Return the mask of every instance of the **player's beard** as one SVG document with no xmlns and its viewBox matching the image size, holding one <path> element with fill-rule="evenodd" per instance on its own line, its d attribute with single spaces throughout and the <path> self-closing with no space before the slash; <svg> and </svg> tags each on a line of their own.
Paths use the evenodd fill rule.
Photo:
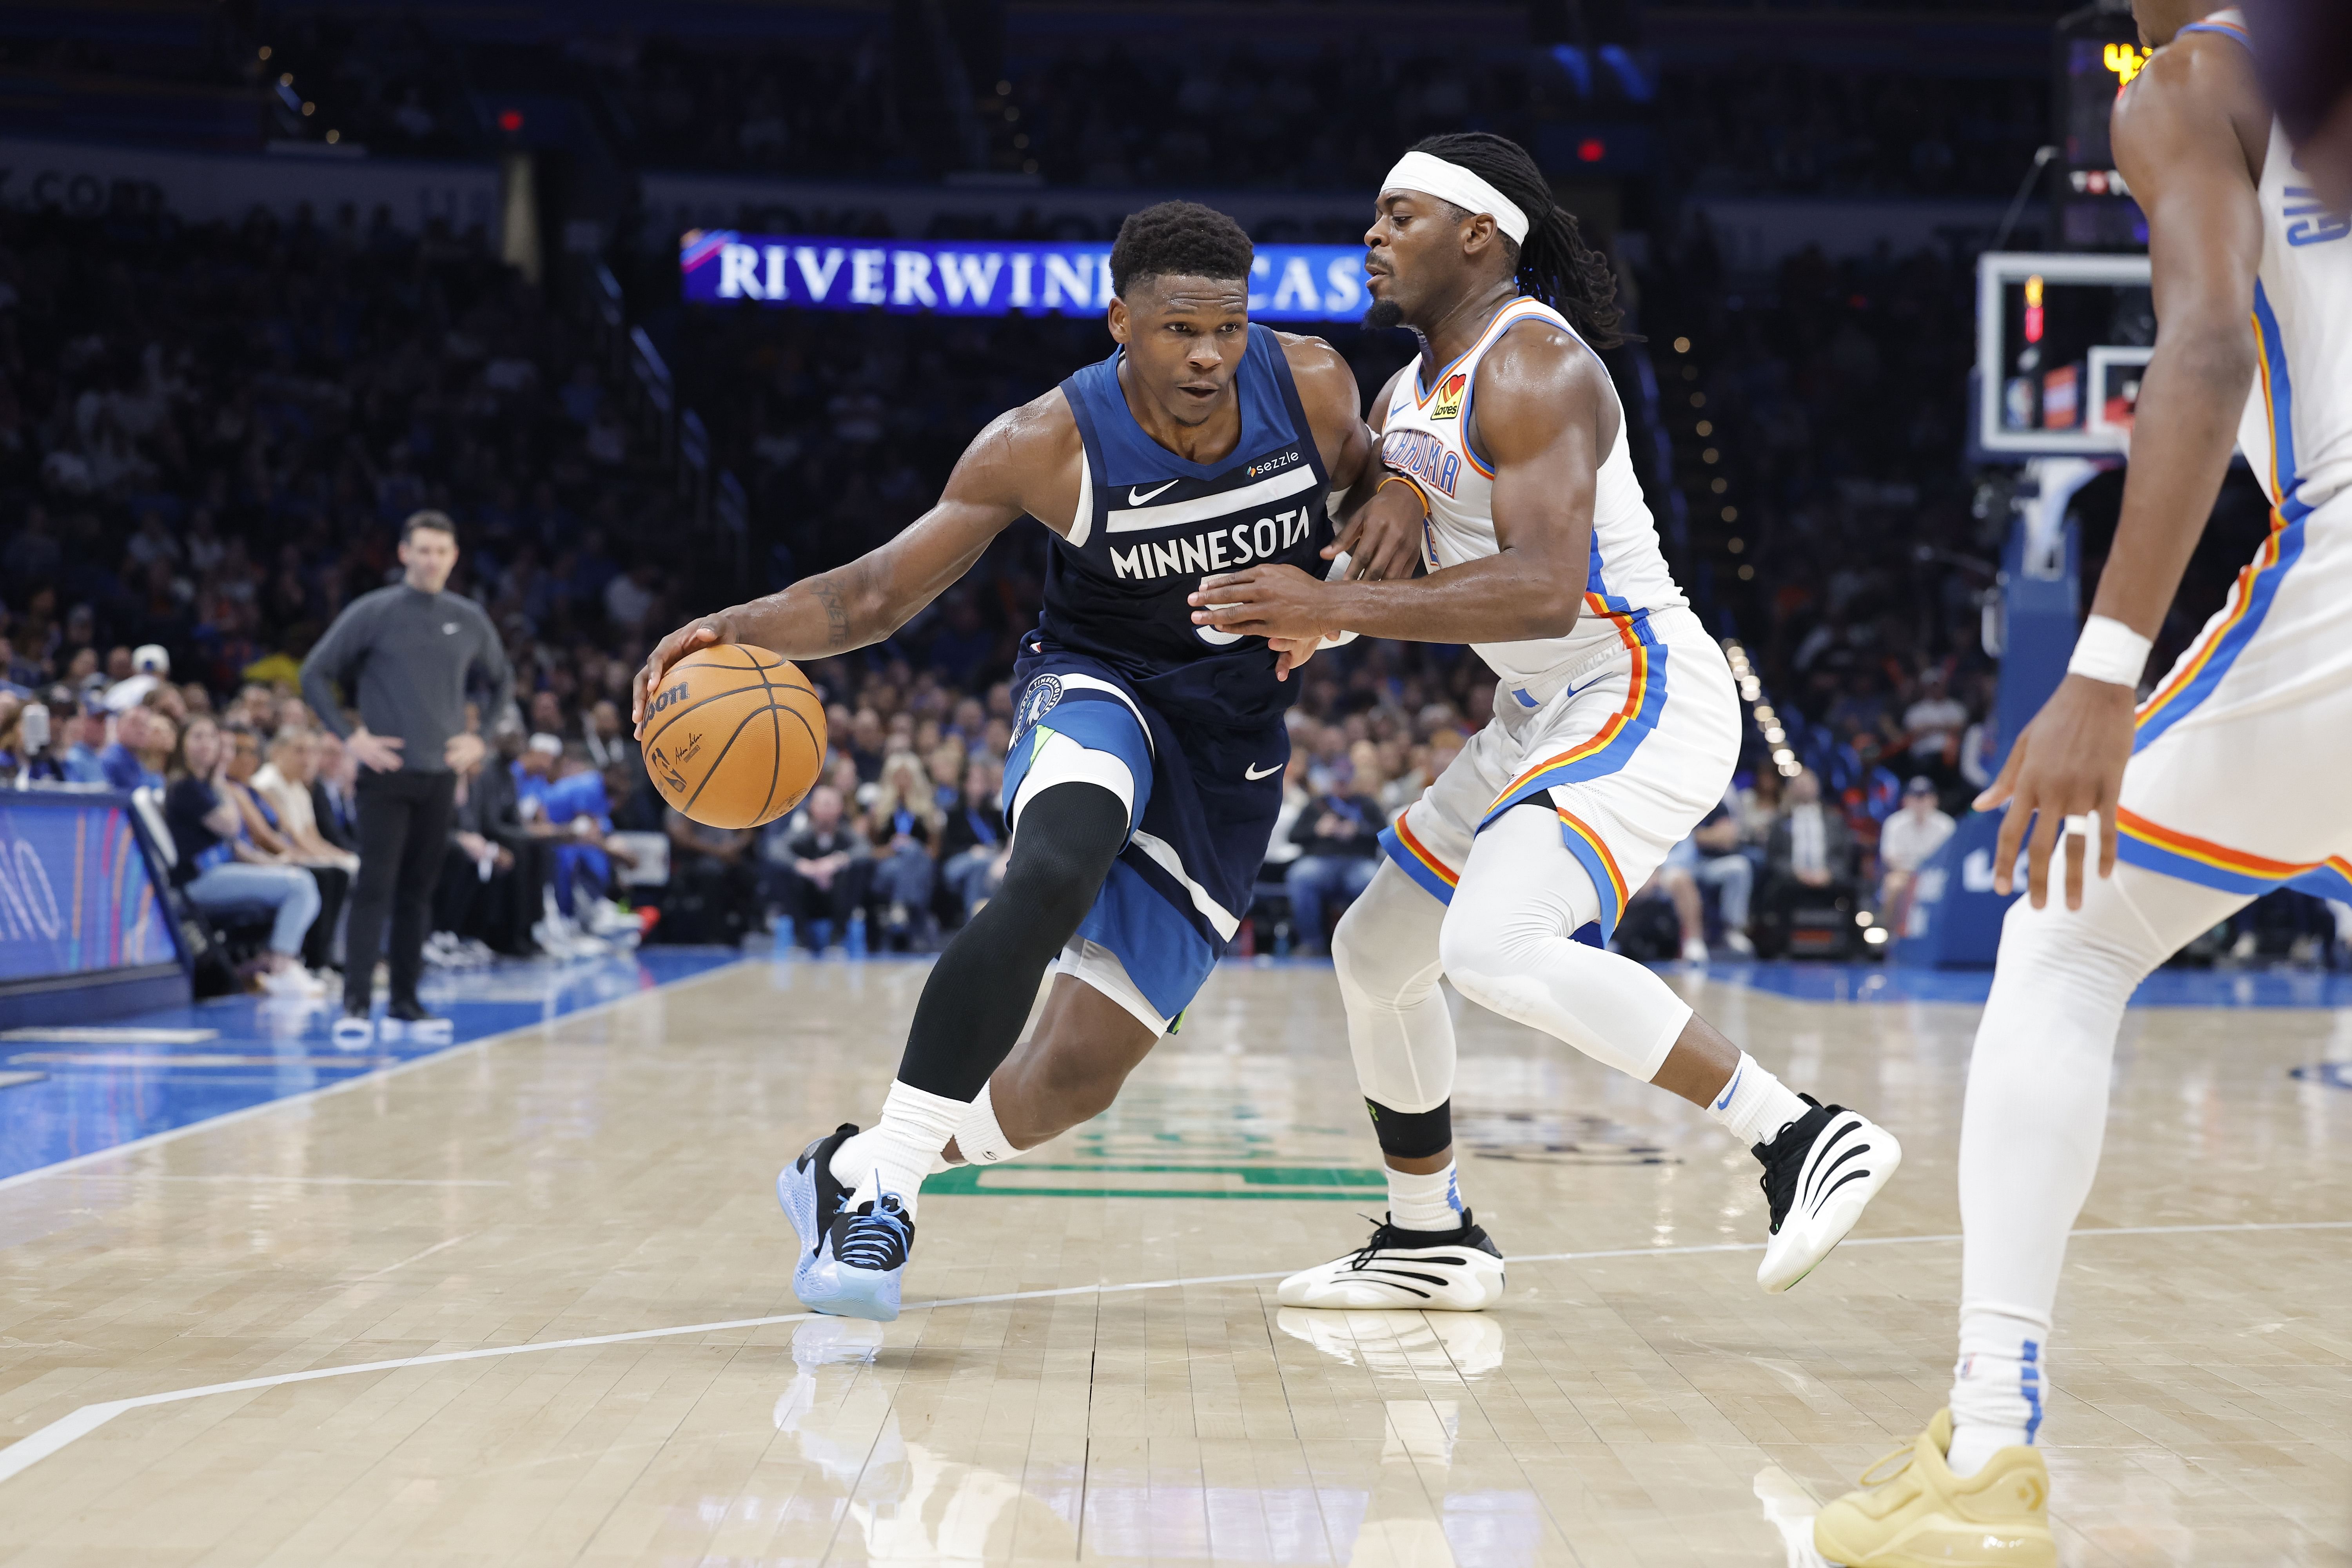
<svg viewBox="0 0 2352 1568">
<path fill-rule="evenodd" d="M 1402 325 L 1402 305 L 1391 300 L 1375 300 L 1363 315 L 1363 325 L 1377 329 L 1392 329 Z"/>
</svg>

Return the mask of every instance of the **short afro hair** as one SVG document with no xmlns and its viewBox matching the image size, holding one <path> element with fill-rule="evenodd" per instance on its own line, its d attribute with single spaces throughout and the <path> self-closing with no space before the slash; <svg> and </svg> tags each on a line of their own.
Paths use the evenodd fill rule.
<svg viewBox="0 0 2352 1568">
<path fill-rule="evenodd" d="M 1229 216 L 1197 203 L 1170 200 L 1129 215 L 1121 225 L 1110 258 L 1113 291 L 1125 299 L 1131 282 L 1169 276 L 1247 280 L 1255 251 L 1246 232 Z"/>
</svg>

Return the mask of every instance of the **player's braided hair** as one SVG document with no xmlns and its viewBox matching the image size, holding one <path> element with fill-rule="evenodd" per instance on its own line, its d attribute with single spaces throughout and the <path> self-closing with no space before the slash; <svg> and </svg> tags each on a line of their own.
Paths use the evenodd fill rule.
<svg viewBox="0 0 2352 1568">
<path fill-rule="evenodd" d="M 1113 292 L 1125 299 L 1130 283 L 1163 276 L 1199 277 L 1220 280 L 1248 279 L 1255 251 L 1248 235 L 1234 218 L 1213 208 L 1191 201 L 1163 202 L 1129 215 L 1121 225 L 1110 256 Z"/>
<path fill-rule="evenodd" d="M 1610 348 L 1629 341 L 1614 300 L 1614 278 L 1606 259 L 1583 240 L 1575 217 L 1553 200 L 1549 184 L 1530 155 L 1516 142 L 1495 134 L 1475 132 L 1432 136 L 1413 148 L 1473 172 L 1506 195 L 1526 214 L 1530 227 L 1515 258 L 1516 278 L 1522 291 L 1559 310 L 1593 348 Z"/>
</svg>

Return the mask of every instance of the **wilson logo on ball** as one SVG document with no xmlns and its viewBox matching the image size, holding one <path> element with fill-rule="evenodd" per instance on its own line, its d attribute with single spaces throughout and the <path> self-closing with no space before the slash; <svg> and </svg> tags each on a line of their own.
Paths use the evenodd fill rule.
<svg viewBox="0 0 2352 1568">
<path fill-rule="evenodd" d="M 684 682 L 664 689 L 656 695 L 650 705 L 648 711 L 656 713 L 677 702 L 685 700 L 688 694 L 688 687 Z"/>
</svg>

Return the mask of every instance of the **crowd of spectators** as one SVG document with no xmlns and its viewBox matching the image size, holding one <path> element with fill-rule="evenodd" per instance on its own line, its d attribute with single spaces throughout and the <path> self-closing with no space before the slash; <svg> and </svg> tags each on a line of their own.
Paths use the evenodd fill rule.
<svg viewBox="0 0 2352 1568">
<path fill-rule="evenodd" d="M 824 785 L 792 817 L 755 835 L 711 831 L 666 813 L 646 783 L 625 722 L 630 678 L 652 637 L 714 596 L 768 589 L 862 553 L 928 506 L 971 433 L 1103 351 L 1092 321 L 929 321 L 779 312 L 697 318 L 675 336 L 679 384 L 709 416 L 713 452 L 746 479 L 755 521 L 740 574 L 732 545 L 698 537 L 595 333 L 489 258 L 478 236 L 409 235 L 345 214 L 185 228 L 163 216 L 0 216 L 0 485 L 11 512 L 0 567 L 0 778 L 164 782 L 193 716 L 235 705 L 261 761 L 292 730 L 282 773 L 341 765 L 287 697 L 319 630 L 355 594 L 387 581 L 399 520 L 424 505 L 457 518 L 464 551 L 455 584 L 488 608 L 518 676 L 519 711 L 481 716 L 497 759 L 468 789 L 442 892 L 440 953 L 570 948 L 611 931 L 614 899 L 660 911 L 656 938 L 736 940 L 768 924 L 811 946 L 930 947 L 991 892 L 1003 858 L 995 773 L 1009 733 L 1012 648 L 1037 612 L 1045 540 L 1034 527 L 1009 530 L 967 579 L 878 650 L 816 665 L 835 742 Z M 1966 262 L 1934 253 L 1832 263 L 1801 254 L 1768 280 L 1727 279 L 1696 232 L 1658 247 L 1636 276 L 1649 341 L 1618 356 L 1629 412 L 1668 423 L 1695 526 L 1672 563 L 1710 624 L 1742 636 L 1802 774 L 1788 777 L 1753 731 L 1736 791 L 1655 881 L 1656 940 L 1630 920 L 1626 941 L 1670 955 L 1702 941 L 1775 948 L 1816 899 L 1896 919 L 1909 874 L 1988 775 L 1994 669 L 1977 634 L 2008 510 L 1971 486 L 1953 405 L 1968 347 L 1935 324 L 1966 315 Z M 1377 832 L 1488 716 L 1491 683 L 1464 649 L 1373 644 L 1328 652 L 1305 673 L 1286 803 L 1247 941 L 1313 952 L 1375 863 Z M 2178 647 L 2246 551 L 2222 526 L 2166 637 Z M 1333 327 L 1369 391 L 1407 352 L 1395 336 Z M 1645 402 L 1634 356 L 1647 356 L 1664 392 Z M 2085 570 L 2105 548 L 2093 518 Z"/>
</svg>

